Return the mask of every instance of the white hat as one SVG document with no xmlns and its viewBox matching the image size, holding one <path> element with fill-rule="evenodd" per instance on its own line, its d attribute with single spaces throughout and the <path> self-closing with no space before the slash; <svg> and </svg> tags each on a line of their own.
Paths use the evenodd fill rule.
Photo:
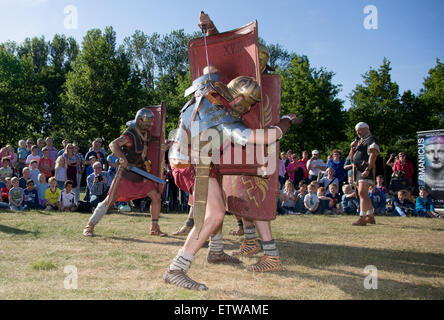
<svg viewBox="0 0 444 320">
<path fill-rule="evenodd" d="M 369 128 L 369 125 L 368 124 L 364 122 L 362 122 L 358 123 L 355 127 L 355 131 L 356 130 L 360 128 Z"/>
<path fill-rule="evenodd" d="M 313 149 L 312 154 L 319 154 L 319 151 L 318 150 L 314 150 Z"/>
</svg>

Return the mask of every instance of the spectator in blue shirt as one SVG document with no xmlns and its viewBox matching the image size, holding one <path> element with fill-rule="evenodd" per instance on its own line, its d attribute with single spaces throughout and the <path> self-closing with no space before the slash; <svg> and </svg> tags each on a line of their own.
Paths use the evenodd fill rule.
<svg viewBox="0 0 444 320">
<path fill-rule="evenodd" d="M 341 159 L 342 154 L 340 150 L 336 149 L 335 148 L 332 152 L 332 157 L 327 163 L 327 168 L 331 167 L 332 168 L 334 169 L 334 177 L 338 179 L 339 184 L 338 188 L 342 187 L 343 181 L 344 183 L 344 178 L 346 174 L 346 172 L 344 168 L 345 162 L 345 160 Z"/>
<path fill-rule="evenodd" d="M 43 208 L 39 205 L 39 201 L 38 192 L 34 187 L 34 181 L 31 179 L 29 179 L 26 184 L 26 188 L 24 190 L 24 199 L 23 204 L 24 208 L 30 210 L 41 209 Z"/>
<path fill-rule="evenodd" d="M 419 196 L 416 200 L 416 204 L 415 215 L 419 217 L 431 217 L 442 218 L 435 210 L 433 202 L 433 200 L 425 187 L 420 187 Z"/>
<path fill-rule="evenodd" d="M 394 199 L 393 204 L 394 207 L 393 216 L 402 216 L 404 217 L 408 215 L 409 216 L 413 215 L 415 207 L 414 203 L 408 200 L 408 192 L 405 190 L 400 190 L 399 192 L 398 190 L 397 198 Z"/>
<path fill-rule="evenodd" d="M 374 214 L 381 215 L 385 214 L 386 210 L 386 198 L 383 192 L 378 189 L 373 185 L 370 185 L 369 188 L 368 193 L 374 208 Z"/>
<path fill-rule="evenodd" d="M 354 215 L 359 213 L 359 209 L 360 205 L 359 200 L 356 196 L 356 194 L 353 190 L 351 185 L 349 184 L 345 184 L 342 189 L 344 194 L 342 197 L 342 202 L 341 200 L 342 208 L 343 212 L 347 214 L 348 215 Z"/>
</svg>

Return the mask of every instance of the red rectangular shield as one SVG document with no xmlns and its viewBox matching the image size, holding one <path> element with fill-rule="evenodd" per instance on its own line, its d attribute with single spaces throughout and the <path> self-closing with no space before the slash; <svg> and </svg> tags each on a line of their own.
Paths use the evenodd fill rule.
<svg viewBox="0 0 444 320">
<path fill-rule="evenodd" d="M 277 142 L 273 153 L 268 154 L 269 162 L 275 159 L 275 171 L 267 178 L 249 176 L 227 175 L 223 176 L 223 187 L 226 197 L 226 211 L 233 213 L 240 216 L 254 220 L 262 220 L 267 221 L 275 219 L 277 207 L 277 199 L 279 192 L 278 170 L 279 166 L 279 142 Z M 265 123 L 265 127 L 277 124 L 280 120 L 281 94 L 281 79 L 279 75 L 262 75 L 262 81 L 263 111 Z"/>
<path fill-rule="evenodd" d="M 208 50 L 209 64 L 215 66 L 222 72 L 222 77 L 218 80 L 226 84 L 230 81 L 238 76 L 249 76 L 254 78 L 261 87 L 261 76 L 259 66 L 258 36 L 257 21 L 254 21 L 244 27 L 216 35 L 207 37 L 207 46 Z M 190 41 L 188 45 L 191 75 L 193 80 L 201 76 L 207 64 L 204 38 L 198 38 Z M 242 160 L 241 164 L 234 164 L 234 146 L 231 144 L 231 153 L 232 157 L 228 164 L 221 158 L 220 171 L 223 174 L 234 174 L 257 175 L 257 170 L 259 166 L 257 159 L 254 159 L 253 163 L 248 163 L 245 148 L 242 151 Z M 252 107 L 250 111 L 243 116 L 243 120 L 246 125 L 251 128 L 264 128 L 264 119 L 262 103 L 258 103 Z"/>
<path fill-rule="evenodd" d="M 151 174 L 155 175 L 164 180 L 164 172 L 165 152 L 166 148 L 165 141 L 166 108 L 166 103 L 163 101 L 161 105 L 145 107 L 151 110 L 154 114 L 154 124 L 150 132 L 153 141 L 149 144 L 147 157 L 151 162 Z M 158 184 L 158 191 L 162 193 L 164 186 L 163 184 Z"/>
</svg>

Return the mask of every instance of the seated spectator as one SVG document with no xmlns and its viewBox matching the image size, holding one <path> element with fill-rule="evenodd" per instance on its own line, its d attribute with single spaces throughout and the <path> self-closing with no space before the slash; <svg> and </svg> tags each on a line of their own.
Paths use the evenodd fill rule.
<svg viewBox="0 0 444 320">
<path fill-rule="evenodd" d="M 343 194 L 341 203 L 343 212 L 347 214 L 348 215 L 355 215 L 359 213 L 359 206 L 360 208 L 359 200 L 357 197 L 350 184 L 347 184 L 343 186 Z"/>
<path fill-rule="evenodd" d="M 26 144 L 25 140 L 20 140 L 19 142 L 19 146 L 17 150 L 17 160 L 15 168 L 16 168 L 17 172 L 21 175 L 21 174 L 26 166 L 26 161 L 28 154 L 29 156 L 28 151 L 26 148 Z"/>
<path fill-rule="evenodd" d="M 0 150 L 0 160 L 4 158 L 9 158 L 10 160 L 10 167 L 13 168 L 14 168 L 17 160 L 17 156 L 14 152 L 14 150 L 12 146 L 11 145 L 7 145 L 7 146 L 1 149 Z"/>
<path fill-rule="evenodd" d="M 22 189 L 26 189 L 27 183 L 28 180 L 31 179 L 31 171 L 29 167 L 24 167 L 22 171 L 22 176 L 19 180 L 19 185 Z"/>
<path fill-rule="evenodd" d="M 31 162 L 30 169 L 30 177 L 34 182 L 36 185 L 38 182 L 38 176 L 40 173 L 39 169 L 38 168 L 38 162 L 36 160 L 32 160 Z"/>
<path fill-rule="evenodd" d="M 117 171 L 117 167 L 119 166 L 119 158 L 117 157 L 112 153 L 113 154 L 108 155 L 107 159 L 108 165 L 108 173 L 110 177 L 111 180 L 113 180 L 115 175 Z"/>
<path fill-rule="evenodd" d="M 393 216 L 403 216 L 401 217 L 409 216 L 413 216 L 415 207 L 414 203 L 408 200 L 408 192 L 405 190 L 399 190 L 397 196 L 393 203 L 394 207 Z"/>
<path fill-rule="evenodd" d="M 411 185 L 409 180 L 405 177 L 405 173 L 402 171 L 398 170 L 392 178 L 389 185 L 389 194 L 393 196 L 395 196 L 399 190 L 407 190 L 411 188 Z"/>
<path fill-rule="evenodd" d="M 10 208 L 13 211 L 21 211 L 24 209 L 23 206 L 24 193 L 22 188 L 19 187 L 19 180 L 17 177 L 13 177 L 11 180 L 12 187 L 9 191 L 8 195 Z"/>
<path fill-rule="evenodd" d="M 38 166 L 40 173 L 46 174 L 45 175 L 48 180 L 52 175 L 53 162 L 52 161 L 49 157 L 49 151 L 47 147 L 43 147 L 42 152 L 42 157 L 39 162 L 39 168 Z"/>
<path fill-rule="evenodd" d="M 379 191 L 383 192 L 386 197 L 388 196 L 388 190 L 385 186 L 384 181 L 384 177 L 382 175 L 378 175 L 377 177 L 376 175 L 376 189 L 381 190 Z"/>
<path fill-rule="evenodd" d="M 416 200 L 416 204 L 415 215 L 419 217 L 432 217 L 441 218 L 444 216 L 442 216 L 437 212 L 435 210 L 432 197 L 429 194 L 428 190 L 424 187 L 420 187 L 419 191 L 419 195 L 417 199 Z"/>
<path fill-rule="evenodd" d="M 330 184 L 336 184 L 336 185 L 339 189 L 339 183 L 338 179 L 334 176 L 334 169 L 331 167 L 330 167 L 325 170 L 326 175 L 323 175 L 323 173 L 321 170 L 318 175 L 317 182 L 326 189 L 328 188 Z"/>
<path fill-rule="evenodd" d="M 60 197 L 61 190 L 57 187 L 57 181 L 55 177 L 51 177 L 49 180 L 49 189 L 48 187 L 45 193 L 45 195 L 46 204 L 45 204 L 47 212 L 48 211 L 52 210 L 56 210 L 60 211 L 61 210 L 61 206 L 59 201 Z"/>
<path fill-rule="evenodd" d="M 398 171 L 402 171 L 405 173 L 405 177 L 409 180 L 410 184 L 414 183 L 412 179 L 414 171 L 414 167 L 412 163 L 408 160 L 405 153 L 404 152 L 400 152 L 397 157 L 395 154 L 391 154 L 391 155 L 386 164 L 391 167 L 392 167 L 394 174 Z M 392 161 L 395 156 L 396 161 L 393 164 Z"/>
<path fill-rule="evenodd" d="M 304 202 L 305 196 L 307 193 L 307 186 L 302 180 L 299 184 L 299 190 L 296 191 L 296 200 L 295 211 L 301 213 L 306 212 Z"/>
<path fill-rule="evenodd" d="M 45 208 L 46 200 L 46 191 L 49 187 L 49 184 L 47 183 L 46 176 L 43 174 L 39 174 L 38 177 L 38 183 L 36 187 L 36 188 L 38 192 L 39 205 L 43 208 Z"/>
<path fill-rule="evenodd" d="M 64 184 L 67 179 L 67 164 L 65 158 L 62 153 L 62 155 L 57 158 L 55 168 L 55 177 L 57 181 L 58 187 L 61 191 L 64 187 Z"/>
<path fill-rule="evenodd" d="M 318 212 L 319 207 L 320 203 L 319 199 L 315 193 L 316 189 L 316 185 L 312 183 L 311 182 L 308 186 L 308 193 L 305 197 L 304 200 L 304 205 L 306 210 L 306 214 L 313 214 Z"/>
<path fill-rule="evenodd" d="M 33 140 L 32 138 L 28 138 L 26 141 L 26 146 L 28 153 L 28 155 L 31 154 L 31 150 L 33 145 L 34 145 Z"/>
<path fill-rule="evenodd" d="M 61 191 L 59 200 L 61 207 L 61 211 L 75 211 L 77 208 L 78 204 L 75 198 L 75 195 L 73 191 L 73 183 L 71 180 L 67 180 L 66 182 L 65 180 L 65 186 L 64 190 Z"/>
<path fill-rule="evenodd" d="M 293 183 L 289 180 L 287 180 L 285 184 L 283 189 L 280 194 L 280 198 L 282 202 L 282 210 L 284 214 L 291 214 L 295 213 L 295 207 L 296 203 L 295 201 L 296 199 L 294 187 Z"/>
<path fill-rule="evenodd" d="M 5 158 L 2 159 L 2 166 L 0 169 L 0 179 L 4 184 L 6 178 L 12 178 L 13 176 L 13 170 L 10 165 L 11 162 L 10 159 L 5 157 Z"/>
<path fill-rule="evenodd" d="M 31 179 L 29 179 L 26 184 L 26 188 L 24 190 L 24 198 L 23 205 L 25 210 L 31 210 L 42 209 L 42 206 L 40 206 L 39 201 L 38 192 L 34 187 L 34 181 Z"/>
<path fill-rule="evenodd" d="M 0 209 L 7 209 L 9 208 L 9 204 L 4 202 L 3 201 L 1 197 L 0 198 Z"/>
<path fill-rule="evenodd" d="M 372 203 L 375 216 L 376 215 L 384 215 L 386 212 L 386 198 L 384 194 L 373 185 L 370 185 L 369 188 L 368 193 Z"/>
<path fill-rule="evenodd" d="M 343 184 L 346 173 L 344 168 L 345 162 L 343 159 L 341 159 L 342 154 L 340 150 L 336 149 L 335 148 L 332 152 L 331 157 L 332 157 L 327 163 L 327 168 L 333 168 L 334 172 L 334 178 L 335 176 L 338 180 L 338 189 Z"/>
<path fill-rule="evenodd" d="M 98 161 L 93 164 L 93 168 L 94 172 L 87 177 L 87 185 L 89 192 L 89 201 L 91 208 L 95 208 L 98 204 L 100 202 L 104 200 L 107 194 L 108 189 L 109 185 L 110 179 L 107 172 L 102 170 L 102 164 Z"/>
<path fill-rule="evenodd" d="M 319 208 L 319 213 L 324 214 L 330 214 L 332 213 L 333 205 L 333 200 L 330 198 L 326 196 L 326 188 L 324 187 L 319 187 L 317 190 L 317 195 L 319 199 L 320 203 Z"/>
<path fill-rule="evenodd" d="M 327 197 L 331 198 L 333 200 L 333 204 L 332 211 L 334 214 L 339 214 L 341 211 L 342 213 L 341 202 L 341 196 L 338 191 L 338 186 L 337 188 L 336 184 L 330 184 L 327 191 L 326 196 Z"/>
<path fill-rule="evenodd" d="M 26 160 L 26 164 L 29 165 L 30 165 L 33 160 L 37 161 L 37 166 L 40 160 L 40 156 L 38 156 L 38 147 L 35 145 L 34 144 L 31 148 L 31 154 L 28 155 Z"/>
<path fill-rule="evenodd" d="M 1 195 L 2 201 L 9 204 L 9 192 L 12 186 L 11 182 L 11 178 L 7 177 L 4 181 L 4 187 L 2 187 L 1 191 Z"/>
</svg>

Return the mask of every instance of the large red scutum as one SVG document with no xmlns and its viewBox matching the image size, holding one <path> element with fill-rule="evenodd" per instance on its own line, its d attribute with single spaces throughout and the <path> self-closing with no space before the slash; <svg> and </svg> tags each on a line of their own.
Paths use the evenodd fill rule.
<svg viewBox="0 0 444 320">
<path fill-rule="evenodd" d="M 154 124 L 150 131 L 151 137 L 155 139 L 149 144 L 147 157 L 151 162 L 151 174 L 155 175 L 164 180 L 164 172 L 165 152 L 166 148 L 165 143 L 165 134 L 166 112 L 166 103 L 163 101 L 161 105 L 154 106 L 150 106 L 144 107 L 150 110 L 154 113 Z M 163 184 L 158 184 L 158 191 L 162 193 L 164 186 Z"/>
</svg>

